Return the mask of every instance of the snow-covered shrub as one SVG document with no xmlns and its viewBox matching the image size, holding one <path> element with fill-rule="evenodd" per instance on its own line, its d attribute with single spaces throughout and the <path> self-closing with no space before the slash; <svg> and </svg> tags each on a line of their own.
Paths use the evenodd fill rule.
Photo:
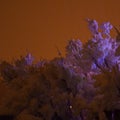
<svg viewBox="0 0 120 120">
<path fill-rule="evenodd" d="M 21 56 L 20 58 L 15 60 L 11 63 L 6 61 L 1 61 L 0 64 L 0 115 L 9 115 L 13 116 L 14 120 L 51 120 L 120 120 L 120 44 L 119 40 L 120 36 L 119 31 L 115 28 L 118 34 L 116 38 L 112 38 L 110 35 L 110 31 L 113 27 L 109 22 L 105 22 L 100 25 L 94 20 L 87 19 L 88 25 L 92 35 L 90 39 L 84 44 L 79 40 L 72 40 L 68 41 L 68 45 L 66 47 L 66 57 L 59 56 L 50 61 L 46 60 L 41 60 L 37 63 L 33 62 L 34 58 L 30 53 L 25 56 Z"/>
</svg>

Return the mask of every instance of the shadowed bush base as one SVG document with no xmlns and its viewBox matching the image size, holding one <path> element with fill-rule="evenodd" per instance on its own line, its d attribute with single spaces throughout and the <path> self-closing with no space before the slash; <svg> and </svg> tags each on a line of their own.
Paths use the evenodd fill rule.
<svg viewBox="0 0 120 120">
<path fill-rule="evenodd" d="M 116 110 L 112 111 L 105 111 L 106 116 L 108 120 L 120 120 L 120 110 Z"/>
<path fill-rule="evenodd" d="M 14 116 L 12 115 L 0 115 L 0 120 L 14 120 Z"/>
</svg>

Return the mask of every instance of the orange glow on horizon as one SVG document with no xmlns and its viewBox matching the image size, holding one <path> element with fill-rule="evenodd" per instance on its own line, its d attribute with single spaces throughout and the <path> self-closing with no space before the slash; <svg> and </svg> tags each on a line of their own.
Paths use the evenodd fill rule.
<svg viewBox="0 0 120 120">
<path fill-rule="evenodd" d="M 0 59 L 10 59 L 24 55 L 27 51 L 32 53 L 35 57 L 37 59 L 42 58 L 46 58 L 51 59 L 58 55 L 57 54 L 56 46 L 60 49 L 64 56 L 65 52 L 65 47 L 67 43 L 67 40 L 73 39 L 79 39 L 83 41 L 87 41 L 88 40 L 90 35 L 85 20 L 87 18 L 95 19 L 99 22 L 110 21 L 113 25 L 118 26 L 119 26 L 120 22 L 120 17 L 119 13 L 120 9 L 120 1 L 118 0 L 82 0 L 84 1 L 78 0 L 24 0 L 0 0 Z"/>
</svg>

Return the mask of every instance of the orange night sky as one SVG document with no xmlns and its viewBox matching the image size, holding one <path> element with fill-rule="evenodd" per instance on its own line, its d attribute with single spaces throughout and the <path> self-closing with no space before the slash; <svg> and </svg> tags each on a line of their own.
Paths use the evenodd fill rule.
<svg viewBox="0 0 120 120">
<path fill-rule="evenodd" d="M 65 47 L 67 43 L 67 40 L 73 39 L 79 39 L 83 41 L 86 41 L 89 37 L 89 32 L 87 28 L 87 25 L 85 21 L 86 18 L 96 19 L 99 22 L 110 21 L 113 25 L 118 26 L 120 25 L 120 0 L 0 0 L 0 59 L 5 59 L 9 60 L 13 58 L 19 57 L 20 55 L 24 55 L 27 51 L 32 53 L 34 55 L 36 59 L 42 58 L 46 58 L 51 59 L 56 56 L 57 56 L 57 51 L 55 46 L 57 46 L 62 52 L 64 56 L 65 51 Z"/>
</svg>

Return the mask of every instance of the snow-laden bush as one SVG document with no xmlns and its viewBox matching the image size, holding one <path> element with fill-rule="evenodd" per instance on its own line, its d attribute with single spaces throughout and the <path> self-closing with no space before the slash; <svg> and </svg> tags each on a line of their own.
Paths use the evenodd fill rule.
<svg viewBox="0 0 120 120">
<path fill-rule="evenodd" d="M 91 32 L 92 36 L 87 42 L 83 44 L 80 40 L 72 40 L 68 41 L 68 45 L 66 47 L 66 56 L 64 57 L 60 56 L 50 61 L 46 60 L 41 60 L 37 63 L 33 62 L 34 58 L 30 53 L 25 56 L 21 56 L 20 58 L 15 60 L 11 63 L 6 61 L 1 61 L 0 66 L 0 115 L 12 115 L 15 120 L 119 120 L 120 118 L 120 43 L 119 41 L 120 35 L 119 31 L 115 28 L 117 32 L 117 37 L 113 39 L 110 35 L 110 31 L 113 27 L 109 22 L 105 22 L 99 25 L 96 20 L 92 20 L 88 19 L 88 26 Z"/>
</svg>

